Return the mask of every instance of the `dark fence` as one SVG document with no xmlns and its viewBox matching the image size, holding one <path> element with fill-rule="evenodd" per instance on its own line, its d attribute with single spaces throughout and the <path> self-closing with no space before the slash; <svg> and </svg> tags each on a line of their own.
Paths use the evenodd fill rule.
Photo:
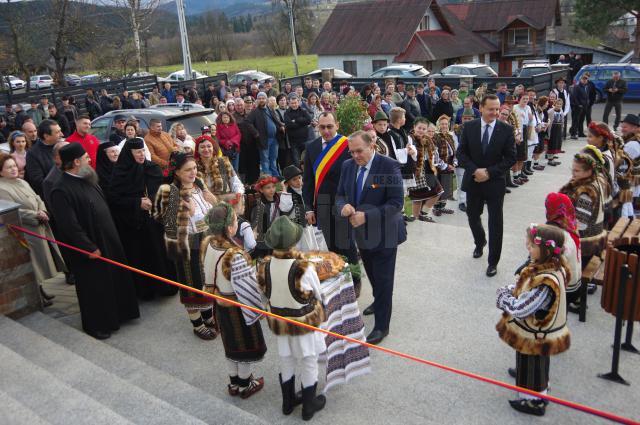
<svg viewBox="0 0 640 425">
<path fill-rule="evenodd" d="M 433 74 L 428 77 L 395 78 L 368 78 L 356 77 L 345 79 L 333 78 L 332 83 L 334 90 L 338 90 L 341 81 L 345 81 L 359 91 L 366 85 L 376 82 L 382 89 L 388 79 L 396 82 L 401 79 L 406 85 L 416 85 L 420 83 L 426 86 L 427 78 L 432 77 L 436 80 L 436 84 L 441 87 L 445 85 L 458 89 L 461 81 L 465 82 L 472 88 L 476 88 L 485 82 L 490 90 L 494 90 L 497 82 L 505 82 L 510 90 L 521 83 L 525 88 L 534 87 L 538 94 L 546 94 L 553 88 L 557 79 L 561 77 L 568 79 L 568 70 L 564 69 L 541 74 L 531 77 L 481 77 L 469 76 L 455 77 L 445 76 L 438 74 Z M 296 76 L 279 80 L 282 88 L 286 82 L 290 82 L 294 86 L 302 84 L 304 76 Z"/>
<path fill-rule="evenodd" d="M 0 93 L 0 104 L 5 104 L 9 103 L 14 104 L 20 103 L 27 104 L 33 100 L 38 101 L 43 95 L 47 96 L 52 103 L 59 104 L 64 96 L 73 96 L 76 101 L 76 106 L 83 112 L 85 112 L 85 104 L 84 99 L 88 89 L 93 89 L 97 96 L 102 89 L 105 89 L 109 95 L 120 94 L 126 90 L 130 92 L 137 92 L 141 91 L 147 95 L 153 88 L 157 86 L 161 87 L 164 81 L 156 76 L 148 76 L 109 81 L 66 87 L 54 87 L 50 89 L 42 90 L 33 90 L 29 92 L 19 93 L 8 91 Z M 169 81 L 174 89 L 180 89 L 195 85 L 200 95 L 203 96 L 205 91 L 210 83 L 218 85 L 221 80 L 229 81 L 226 73 L 220 73 L 215 76 L 193 80 L 177 81 Z"/>
</svg>

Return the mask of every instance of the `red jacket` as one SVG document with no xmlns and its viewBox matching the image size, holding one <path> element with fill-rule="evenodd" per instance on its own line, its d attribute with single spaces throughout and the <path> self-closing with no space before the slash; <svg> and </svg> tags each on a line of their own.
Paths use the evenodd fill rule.
<svg viewBox="0 0 640 425">
<path fill-rule="evenodd" d="M 83 147 L 89 156 L 91 160 L 91 164 L 92 168 L 96 169 L 96 160 L 98 147 L 100 143 L 96 137 L 91 134 L 87 133 L 84 137 L 80 135 L 76 130 L 70 136 L 66 138 L 66 141 L 70 143 L 80 143 Z"/>
<path fill-rule="evenodd" d="M 221 123 L 217 125 L 216 136 L 218 140 L 221 147 L 226 150 L 232 150 L 239 151 L 240 147 L 241 135 L 240 131 L 236 123 L 227 124 Z"/>
</svg>

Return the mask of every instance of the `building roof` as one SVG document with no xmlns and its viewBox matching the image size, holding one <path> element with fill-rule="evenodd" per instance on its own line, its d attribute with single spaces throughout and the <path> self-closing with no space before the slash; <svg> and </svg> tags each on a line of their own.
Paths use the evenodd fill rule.
<svg viewBox="0 0 640 425">
<path fill-rule="evenodd" d="M 542 29 L 548 26 L 557 25 L 561 23 L 559 0 L 500 0 L 485 2 L 475 2 L 460 4 L 448 4 L 443 6 L 465 24 L 468 29 L 475 32 L 489 32 L 502 30 L 510 23 L 517 19 L 537 29 Z"/>
<path fill-rule="evenodd" d="M 432 0 L 376 0 L 364 2 L 337 4 L 324 26 L 316 38 L 311 48 L 312 53 L 320 55 L 370 54 L 397 54 L 405 49 L 411 39 L 427 9 L 431 6 Z"/>
<path fill-rule="evenodd" d="M 415 33 L 405 51 L 396 56 L 395 61 L 400 62 L 418 62 L 439 60 L 486 53 L 497 52 L 499 48 L 483 37 L 475 34 L 465 28 L 462 23 L 455 18 L 450 12 L 443 10 L 443 15 L 448 22 L 452 32 L 439 30 L 436 31 L 430 30 L 419 31 Z"/>
</svg>

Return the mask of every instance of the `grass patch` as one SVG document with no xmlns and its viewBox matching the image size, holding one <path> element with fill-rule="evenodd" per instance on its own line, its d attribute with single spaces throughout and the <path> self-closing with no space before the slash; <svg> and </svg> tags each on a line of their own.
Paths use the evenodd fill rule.
<svg viewBox="0 0 640 425">
<path fill-rule="evenodd" d="M 273 73 L 277 77 L 283 75 L 289 77 L 295 75 L 294 68 L 292 61 L 292 56 L 281 56 L 279 57 L 269 56 L 267 57 L 249 58 L 230 61 L 210 62 L 196 62 L 192 64 L 192 68 L 196 71 L 213 75 L 219 72 L 229 72 L 229 76 L 243 70 L 254 69 L 268 73 Z M 298 58 L 299 72 L 302 74 L 309 72 L 317 68 L 318 59 L 316 55 L 300 55 Z M 150 72 L 160 76 L 165 77 L 171 73 L 183 69 L 182 63 L 173 65 L 150 67 Z"/>
</svg>

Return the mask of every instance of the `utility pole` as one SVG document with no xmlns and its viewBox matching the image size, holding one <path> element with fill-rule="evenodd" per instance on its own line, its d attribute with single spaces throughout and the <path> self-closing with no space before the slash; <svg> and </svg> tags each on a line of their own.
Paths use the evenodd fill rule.
<svg viewBox="0 0 640 425">
<path fill-rule="evenodd" d="M 295 33 L 294 23 L 293 2 L 296 0 L 285 0 L 288 7 L 289 13 L 289 20 L 291 36 L 292 47 L 293 59 L 294 68 L 296 77 L 299 74 L 297 52 Z"/>
<path fill-rule="evenodd" d="M 184 75 L 186 80 L 192 79 L 192 72 L 191 59 L 188 38 L 185 16 L 184 4 L 184 0 L 176 0 L 179 24 L 181 42 L 183 57 Z"/>
</svg>

